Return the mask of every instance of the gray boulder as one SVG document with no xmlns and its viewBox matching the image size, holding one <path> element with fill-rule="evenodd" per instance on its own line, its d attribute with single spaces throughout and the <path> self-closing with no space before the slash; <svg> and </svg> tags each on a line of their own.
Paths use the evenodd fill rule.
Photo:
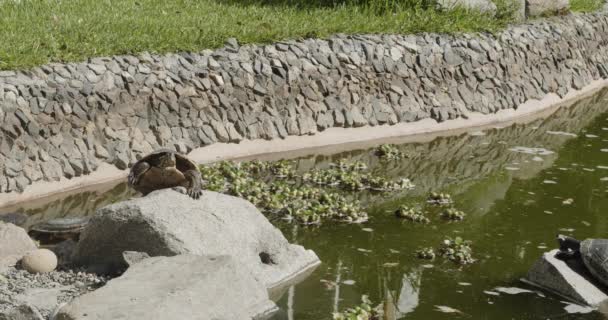
<svg viewBox="0 0 608 320">
<path fill-rule="evenodd" d="M 5 313 L 0 314 L 0 320 L 44 320 L 44 318 L 38 310 L 33 306 L 26 304 L 14 308 Z"/>
<path fill-rule="evenodd" d="M 600 285 L 593 279 L 580 260 L 569 260 L 566 262 L 554 257 L 558 251 L 557 249 L 546 253 L 535 263 L 529 271 L 524 281 L 563 297 L 571 301 L 581 304 L 597 307 L 601 304 L 608 302 L 608 296 L 602 290 Z"/>
<path fill-rule="evenodd" d="M 242 199 L 213 192 L 207 192 L 198 200 L 194 200 L 178 192 L 169 189 L 153 192 L 147 196 L 115 204 L 99 209 L 83 232 L 73 257 L 73 262 L 78 265 L 93 267 L 98 270 L 115 271 L 126 267 L 123 251 L 143 252 L 151 256 L 172 256 L 182 254 L 213 255 L 230 255 L 249 270 L 270 289 L 280 285 L 316 267 L 320 262 L 315 253 L 300 246 L 289 244 L 280 231 L 276 228 L 250 203 Z"/>
<path fill-rule="evenodd" d="M 569 10 L 570 6 L 569 0 L 527 0 L 527 6 L 526 10 L 529 17 L 532 17 L 544 15 L 554 15 L 558 13 L 565 12 Z"/>
<path fill-rule="evenodd" d="M 0 272 L 13 265 L 23 257 L 26 253 L 37 250 L 37 246 L 27 234 L 25 230 L 10 223 L 0 222 Z"/>
<path fill-rule="evenodd" d="M 87 319 L 106 320 L 121 319 L 125 320 L 136 319 L 158 320 L 163 319 L 215 320 L 250 319 L 268 315 L 277 309 L 275 304 L 269 299 L 265 285 L 254 278 L 247 266 L 228 256 L 210 256 L 181 255 L 172 257 L 155 257 L 144 260 L 132 266 L 120 277 L 112 280 L 102 288 L 77 298 L 60 309 L 55 316 L 56 320 L 82 320 Z"/>
<path fill-rule="evenodd" d="M 456 7 L 461 7 L 469 9 L 477 10 L 494 14 L 496 13 L 497 7 L 492 1 L 488 0 L 437 0 L 437 6 L 442 10 L 450 10 Z"/>
</svg>

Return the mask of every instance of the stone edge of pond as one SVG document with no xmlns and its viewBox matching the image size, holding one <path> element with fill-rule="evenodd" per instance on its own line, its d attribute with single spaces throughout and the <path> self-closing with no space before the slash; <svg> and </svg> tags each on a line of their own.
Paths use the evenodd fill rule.
<svg viewBox="0 0 608 320">
<path fill-rule="evenodd" d="M 532 113 L 606 84 L 608 73 L 608 14 L 571 15 L 512 26 L 497 35 L 484 34 L 455 36 L 434 34 L 406 35 L 336 35 L 327 40 L 311 39 L 289 41 L 260 46 L 242 46 L 230 40 L 224 48 L 213 51 L 160 55 L 119 56 L 93 59 L 83 63 L 51 64 L 25 71 L 0 71 L 0 193 L 0 207 L 55 193 L 124 177 L 129 164 L 154 149 L 165 146 L 191 155 L 198 161 L 205 162 L 244 156 L 470 127 L 497 122 Z"/>
</svg>

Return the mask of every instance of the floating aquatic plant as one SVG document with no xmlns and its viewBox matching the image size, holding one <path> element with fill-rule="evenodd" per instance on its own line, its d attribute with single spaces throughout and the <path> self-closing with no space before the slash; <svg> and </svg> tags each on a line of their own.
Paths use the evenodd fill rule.
<svg viewBox="0 0 608 320">
<path fill-rule="evenodd" d="M 353 308 L 350 308 L 342 312 L 337 313 L 333 313 L 333 320 L 380 320 L 383 312 L 382 313 L 381 305 L 376 308 L 372 307 L 372 303 L 369 299 L 367 295 L 363 295 L 361 304 Z"/>
<path fill-rule="evenodd" d="M 419 259 L 422 259 L 431 260 L 435 259 L 436 255 L 433 248 L 428 247 L 416 251 L 416 254 Z"/>
<path fill-rule="evenodd" d="M 448 208 L 442 212 L 441 215 L 442 218 L 448 220 L 459 221 L 464 220 L 464 219 L 466 215 L 465 213 L 455 208 Z"/>
<path fill-rule="evenodd" d="M 431 192 L 427 200 L 428 203 L 436 205 L 448 205 L 453 203 L 452 199 L 450 195 L 446 193 L 443 193 Z"/>
<path fill-rule="evenodd" d="M 378 157 L 389 160 L 399 160 L 405 158 L 406 156 L 402 151 L 398 149 L 398 147 L 392 144 L 383 144 L 376 148 L 375 153 Z"/>
<path fill-rule="evenodd" d="M 424 223 L 430 223 L 430 219 L 428 219 L 420 209 L 411 208 L 405 205 L 401 205 L 395 212 L 395 215 L 400 218 L 402 218 L 413 222 Z"/>
<path fill-rule="evenodd" d="M 413 183 L 408 179 L 404 178 L 397 181 L 389 180 L 383 177 L 373 175 L 367 172 L 363 172 L 368 169 L 363 163 L 357 162 L 350 164 L 340 162 L 332 165 L 330 169 L 314 169 L 302 176 L 304 182 L 312 183 L 317 185 L 335 187 L 341 188 L 350 191 L 356 191 L 370 189 L 376 191 L 394 191 L 411 189 L 415 187 Z"/>
<path fill-rule="evenodd" d="M 339 194 L 314 187 L 304 185 L 298 186 L 293 181 L 297 176 L 292 164 L 287 161 L 280 161 L 271 163 L 256 161 L 239 163 L 225 161 L 209 166 L 201 166 L 200 170 L 206 182 L 206 188 L 213 191 L 220 192 L 244 198 L 252 203 L 267 215 L 271 215 L 305 224 L 318 224 L 326 220 L 331 220 L 354 223 L 365 222 L 368 218 L 367 213 L 363 210 L 359 202 L 350 200 Z"/>
<path fill-rule="evenodd" d="M 457 264 L 464 265 L 473 263 L 475 260 L 472 256 L 471 241 L 465 240 L 459 237 L 454 238 L 456 239 L 448 239 L 444 240 L 439 250 L 441 256 L 445 257 Z"/>
</svg>

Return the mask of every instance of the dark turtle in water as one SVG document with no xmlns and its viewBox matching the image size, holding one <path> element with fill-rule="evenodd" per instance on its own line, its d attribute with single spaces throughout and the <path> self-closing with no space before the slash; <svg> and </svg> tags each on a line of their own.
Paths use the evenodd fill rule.
<svg viewBox="0 0 608 320">
<path fill-rule="evenodd" d="M 131 169 L 128 179 L 129 185 L 144 195 L 156 190 L 168 188 L 184 187 L 188 195 L 194 199 L 198 199 L 202 194 L 202 177 L 200 172 L 196 163 L 184 156 L 174 151 L 166 149 L 162 149 L 153 152 L 135 163 Z"/>
<path fill-rule="evenodd" d="M 28 233 L 31 237 L 44 243 L 57 242 L 64 240 L 71 239 L 77 241 L 81 232 L 89 222 L 89 218 L 83 217 L 78 217 L 74 218 L 61 218 L 53 219 L 36 224 L 31 227 Z"/>
<path fill-rule="evenodd" d="M 19 226 L 23 225 L 27 220 L 28 216 L 22 213 L 12 212 L 11 213 L 1 214 L 0 215 L 0 222 L 11 223 L 18 226 Z"/>
<path fill-rule="evenodd" d="M 574 259 L 580 259 L 595 279 L 604 285 L 608 286 L 608 239 L 587 239 L 582 241 L 563 235 L 558 235 L 558 242 L 560 247 L 556 257 L 563 260 Z"/>
</svg>

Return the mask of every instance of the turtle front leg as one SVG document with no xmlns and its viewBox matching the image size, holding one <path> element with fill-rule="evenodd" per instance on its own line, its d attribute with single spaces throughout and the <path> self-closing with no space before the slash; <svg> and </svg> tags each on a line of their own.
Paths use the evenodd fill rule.
<svg viewBox="0 0 608 320">
<path fill-rule="evenodd" d="M 194 199 L 199 199 L 202 194 L 202 176 L 199 170 L 189 170 L 184 172 L 185 177 L 188 182 L 187 194 Z"/>
</svg>

